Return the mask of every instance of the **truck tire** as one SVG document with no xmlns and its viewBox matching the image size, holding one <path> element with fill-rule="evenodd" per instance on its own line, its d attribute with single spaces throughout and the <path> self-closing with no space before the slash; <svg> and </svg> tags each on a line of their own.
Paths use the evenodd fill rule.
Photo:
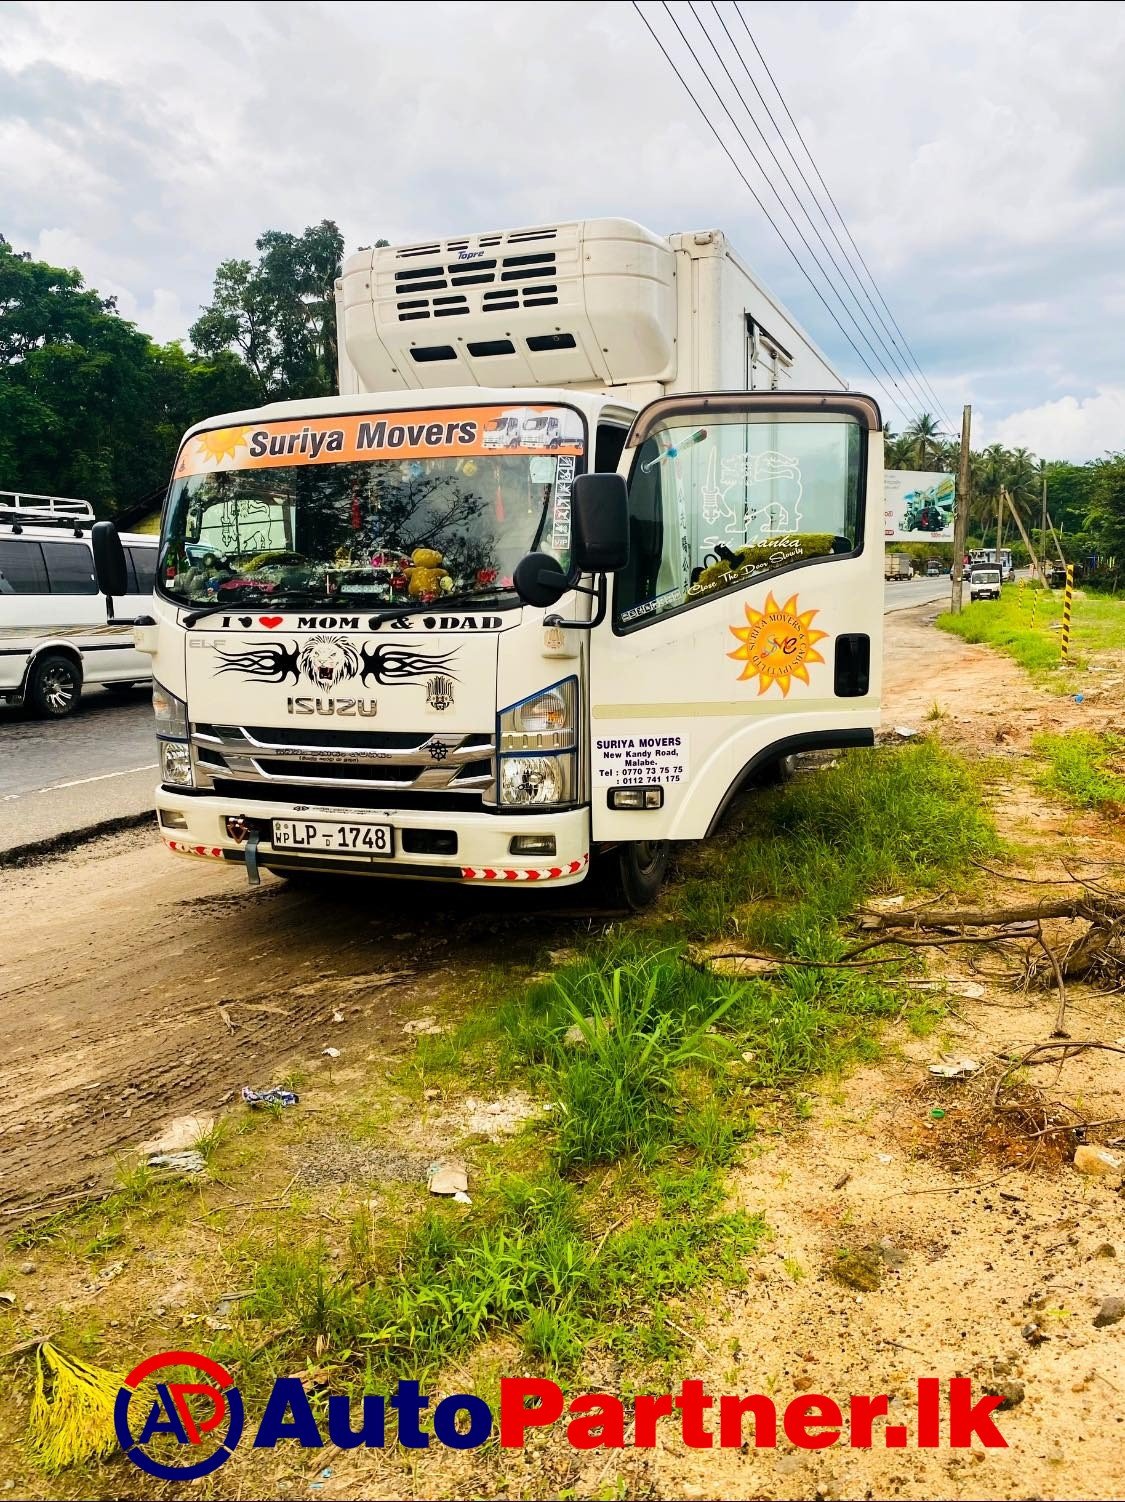
<svg viewBox="0 0 1125 1502">
<path fill-rule="evenodd" d="M 601 871 L 603 890 L 608 901 L 636 912 L 650 906 L 661 890 L 669 863 L 669 843 L 665 841 L 625 842 L 615 847 L 602 858 Z"/>
<path fill-rule="evenodd" d="M 37 660 L 31 670 L 27 686 L 26 701 L 38 715 L 50 718 L 62 718 L 72 713 L 79 703 L 82 679 L 80 670 L 70 657 L 56 653 L 48 653 Z"/>
<path fill-rule="evenodd" d="M 753 775 L 751 785 L 756 788 L 767 788 L 781 786 L 792 780 L 796 769 L 797 759 L 795 755 L 783 755 L 763 764 Z"/>
</svg>

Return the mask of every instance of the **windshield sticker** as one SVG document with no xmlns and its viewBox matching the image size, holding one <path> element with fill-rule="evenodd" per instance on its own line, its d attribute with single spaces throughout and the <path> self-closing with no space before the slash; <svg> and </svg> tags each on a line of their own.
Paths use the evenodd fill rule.
<svg viewBox="0 0 1125 1502">
<path fill-rule="evenodd" d="M 557 460 L 557 467 L 552 505 L 551 534 L 550 546 L 557 555 L 564 556 L 569 553 L 571 538 L 571 494 L 575 475 L 576 461 L 572 455 L 561 455 Z"/>
<path fill-rule="evenodd" d="M 384 414 L 343 414 L 303 420 L 273 421 L 214 430 L 195 435 L 182 446 L 175 470 L 175 478 L 220 471 L 382 460 L 461 458 L 476 455 L 580 455 L 583 451 L 582 418 L 569 407 L 525 407 L 511 408 L 434 409 Z"/>
<path fill-rule="evenodd" d="M 556 460 L 549 456 L 533 456 L 529 462 L 529 477 L 532 484 L 550 484 L 554 481 Z"/>
<path fill-rule="evenodd" d="M 800 530 L 804 489 L 800 461 L 775 450 L 754 453 L 748 452 L 725 455 L 720 468 L 718 453 L 713 448 L 709 455 L 706 474 L 701 491 L 701 516 L 705 526 L 714 530 L 702 539 L 705 547 L 737 537 L 745 545 L 754 540 L 764 541 L 784 532 Z"/>
<path fill-rule="evenodd" d="M 828 638 L 829 633 L 811 628 L 813 619 L 819 612 L 816 608 L 800 612 L 796 593 L 781 605 L 769 592 L 762 612 L 745 603 L 746 626 L 729 626 L 730 632 L 741 644 L 727 656 L 744 664 L 738 681 L 746 681 L 758 677 L 760 696 L 776 683 L 784 697 L 788 696 L 793 680 L 809 685 L 809 664 L 823 664 L 826 660 L 815 648 L 815 643 Z"/>
<path fill-rule="evenodd" d="M 217 616 L 209 620 L 205 631 L 249 631 L 257 625 L 273 630 L 283 626 L 287 632 L 361 631 L 365 633 L 384 632 L 497 632 L 513 622 L 500 615 L 456 614 L 394 617 L 349 615 L 315 616 L 290 614 L 286 616 Z M 188 640 L 187 647 L 196 649 L 217 644 L 206 635 L 193 632 Z"/>
</svg>

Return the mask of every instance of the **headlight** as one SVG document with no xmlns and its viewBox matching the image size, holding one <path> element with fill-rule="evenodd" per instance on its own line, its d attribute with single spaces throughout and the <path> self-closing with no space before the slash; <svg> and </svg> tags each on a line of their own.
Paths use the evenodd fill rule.
<svg viewBox="0 0 1125 1502">
<path fill-rule="evenodd" d="M 152 700 L 158 734 L 186 738 L 188 734 L 187 705 L 154 680 L 152 692 Z"/>
<path fill-rule="evenodd" d="M 499 718 L 500 752 L 538 752 L 571 748 L 577 744 L 577 679 L 569 678 L 501 711 Z"/>
<path fill-rule="evenodd" d="M 553 689 L 516 707 L 513 717 L 519 729 L 526 732 L 536 733 L 567 728 L 567 705 L 562 695 Z"/>
<path fill-rule="evenodd" d="M 178 741 L 159 741 L 161 779 L 165 784 L 187 786 L 192 785 L 192 775 L 190 749 L 186 742 Z"/>
<path fill-rule="evenodd" d="M 548 806 L 573 800 L 574 769 L 575 757 L 571 754 L 564 756 L 507 756 L 500 760 L 500 800 L 502 804 L 512 806 Z"/>
</svg>

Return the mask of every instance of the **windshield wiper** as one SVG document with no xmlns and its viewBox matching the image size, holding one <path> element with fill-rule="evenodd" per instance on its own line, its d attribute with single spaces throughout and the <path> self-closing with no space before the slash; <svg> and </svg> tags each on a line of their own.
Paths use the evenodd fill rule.
<svg viewBox="0 0 1125 1502">
<path fill-rule="evenodd" d="M 298 601 L 309 605 L 332 606 L 334 599 L 317 593 L 301 591 L 274 591 L 267 593 L 259 593 L 256 597 L 248 598 L 244 596 L 237 600 L 209 605 L 192 611 L 182 619 L 184 627 L 190 627 L 200 620 L 219 613 L 233 615 L 247 607 L 257 608 L 261 606 L 284 602 L 291 603 Z"/>
</svg>

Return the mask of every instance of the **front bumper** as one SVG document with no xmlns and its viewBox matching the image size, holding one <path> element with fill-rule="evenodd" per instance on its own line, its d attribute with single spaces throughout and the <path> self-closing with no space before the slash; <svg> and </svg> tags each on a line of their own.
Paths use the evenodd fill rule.
<svg viewBox="0 0 1125 1502">
<path fill-rule="evenodd" d="M 337 808 L 258 801 L 189 793 L 160 784 L 155 800 L 161 838 L 173 853 L 245 863 L 247 846 L 227 833 L 227 819 L 239 817 L 258 830 L 257 864 L 278 872 L 295 870 L 407 879 L 444 880 L 465 882 L 574 884 L 584 879 L 589 867 L 589 811 L 585 808 L 557 813 L 502 814 Z M 272 819 L 391 824 L 395 831 L 395 855 L 391 858 L 342 853 L 275 851 L 270 840 Z M 403 852 L 403 831 L 455 833 L 456 853 L 446 855 Z M 513 835 L 554 834 L 556 843 L 555 856 L 513 856 L 508 848 Z"/>
</svg>

